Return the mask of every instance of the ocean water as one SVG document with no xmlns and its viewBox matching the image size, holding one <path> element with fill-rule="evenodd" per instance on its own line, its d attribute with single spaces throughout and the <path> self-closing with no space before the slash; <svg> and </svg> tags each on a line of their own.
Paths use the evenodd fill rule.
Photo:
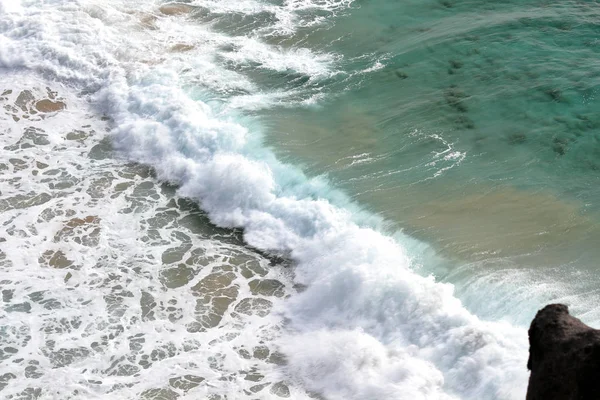
<svg viewBox="0 0 600 400">
<path fill-rule="evenodd" d="M 199 0 L 174 3 L 154 0 L 0 0 L 0 293 L 0 396 L 9 399 L 468 399 L 524 399 L 527 382 L 527 325 L 539 307 L 554 300 L 568 304 L 573 314 L 592 324 L 600 322 L 597 261 L 600 229 L 600 131 L 597 3 L 578 1 L 523 1 L 501 2 L 345 0 Z"/>
</svg>

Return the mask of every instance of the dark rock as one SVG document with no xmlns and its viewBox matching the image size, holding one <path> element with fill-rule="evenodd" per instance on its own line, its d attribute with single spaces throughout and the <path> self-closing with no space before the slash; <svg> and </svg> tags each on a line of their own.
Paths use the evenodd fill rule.
<svg viewBox="0 0 600 400">
<path fill-rule="evenodd" d="M 526 400 L 595 400 L 600 398 L 600 330 L 593 329 L 569 314 L 567 306 L 560 304 L 551 304 L 539 311 L 533 321 L 529 330 L 530 355 L 527 366 L 531 371 Z"/>
</svg>

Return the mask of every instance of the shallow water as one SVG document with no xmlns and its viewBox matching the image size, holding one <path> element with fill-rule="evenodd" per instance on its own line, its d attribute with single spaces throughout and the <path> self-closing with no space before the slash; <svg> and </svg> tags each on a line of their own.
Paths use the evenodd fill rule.
<svg viewBox="0 0 600 400">
<path fill-rule="evenodd" d="M 515 2 L 503 3 L 344 1 L 199 1 L 182 3 L 155 1 L 0 1 L 0 101 L 2 105 L 0 280 L 2 286 L 0 394 L 9 398 L 158 398 L 491 399 L 522 399 L 526 387 L 527 325 L 537 308 L 548 301 L 563 301 L 584 321 L 597 322 L 597 260 L 598 215 L 595 41 L 597 11 L 588 3 Z"/>
</svg>

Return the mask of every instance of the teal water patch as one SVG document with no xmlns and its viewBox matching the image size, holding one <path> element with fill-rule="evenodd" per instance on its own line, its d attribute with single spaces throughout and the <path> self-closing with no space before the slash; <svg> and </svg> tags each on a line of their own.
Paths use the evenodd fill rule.
<svg viewBox="0 0 600 400">
<path fill-rule="evenodd" d="M 460 179 L 493 180 L 511 180 L 514 185 L 530 188 L 548 188 L 586 200 L 597 199 L 597 189 L 590 184 L 598 180 L 600 127 L 599 108 L 600 70 L 597 65 L 599 28 L 594 22 L 599 15 L 596 8 L 585 3 L 520 2 L 497 4 L 486 2 L 402 2 L 365 2 L 330 29 L 313 33 L 330 45 L 322 48 L 344 55 L 346 73 L 354 78 L 341 77 L 334 83 L 323 83 L 335 94 L 341 94 L 318 109 L 278 111 L 267 118 L 281 121 L 277 125 L 280 131 L 307 136 L 297 142 L 323 141 L 324 147 L 329 143 L 384 156 L 385 165 L 378 165 L 376 170 L 394 170 L 411 164 L 412 159 L 427 161 L 433 152 L 443 151 L 451 143 L 454 150 L 470 154 L 460 171 Z M 428 168 L 418 168 L 411 174 L 402 174 L 402 179 L 412 184 L 429 176 Z M 366 74 L 355 74 L 381 60 L 382 68 Z M 295 124 L 302 124 L 302 131 L 286 128 L 290 120 Z M 356 130 L 361 137 L 357 144 L 353 139 Z M 326 173 L 327 165 L 314 170 Z M 414 140 L 426 134 L 430 140 Z"/>
<path fill-rule="evenodd" d="M 596 277 L 597 239 L 600 229 L 600 112 L 599 25 L 600 10 L 594 2 L 517 1 L 497 3 L 483 2 L 444 1 L 369 1 L 355 3 L 353 8 L 323 29 L 304 28 L 278 42 L 282 45 L 308 43 L 315 51 L 339 55 L 340 72 L 322 81 L 288 79 L 283 87 L 264 73 L 270 89 L 295 89 L 307 100 L 320 93 L 327 94 L 316 106 L 286 103 L 284 107 L 257 111 L 267 129 L 266 139 L 284 160 L 302 164 L 310 175 L 326 175 L 333 183 L 414 237 L 430 242 L 456 265 L 475 263 L 484 271 L 529 270 L 539 278 L 539 269 L 547 267 L 549 280 L 581 282 L 581 286 L 565 285 L 538 301 L 554 300 L 587 292 L 579 273 Z M 431 267 L 438 278 L 458 283 L 458 290 L 469 291 L 467 282 L 480 272 Z M 543 284 L 533 278 L 528 285 Z"/>
</svg>

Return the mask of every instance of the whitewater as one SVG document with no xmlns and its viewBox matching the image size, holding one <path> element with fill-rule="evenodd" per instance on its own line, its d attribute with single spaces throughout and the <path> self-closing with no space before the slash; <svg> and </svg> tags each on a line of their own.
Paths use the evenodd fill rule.
<svg viewBox="0 0 600 400">
<path fill-rule="evenodd" d="M 258 109 L 293 105 L 317 106 L 326 94 L 318 89 L 320 82 L 344 76 L 340 54 L 312 51 L 309 42 L 303 47 L 272 44 L 274 36 L 292 36 L 300 28 L 332 24 L 336 16 L 358 6 L 350 1 L 197 1 L 185 4 L 150 1 L 0 0 L 0 67 L 3 103 L 17 105 L 2 116 L 2 196 L 2 264 L 0 275 L 5 304 L 0 313 L 0 394 L 6 398 L 196 398 L 448 399 L 519 399 L 524 397 L 528 374 L 526 329 L 503 321 L 484 321 L 470 312 L 453 293 L 453 286 L 419 273 L 425 261 L 414 254 L 425 246 L 401 232 L 390 232 L 385 221 L 363 209 L 322 177 L 307 177 L 300 168 L 278 160 L 263 137 L 260 122 L 251 116 Z M 311 91 L 271 91 L 250 78 L 254 69 L 289 74 L 312 85 Z M 165 252 L 176 246 L 174 265 L 200 248 L 197 258 L 181 266 L 191 273 L 181 284 L 164 285 Z M 66 107 L 27 114 L 19 110 L 35 101 L 17 97 L 26 90 L 33 99 L 58 98 Z M 224 34 L 216 26 L 225 15 L 237 19 L 237 33 Z M 246 281 L 262 278 L 276 286 L 261 293 Z M 356 74 L 372 74 L 385 59 L 377 59 Z M 201 292 L 205 306 L 219 311 L 202 311 L 190 291 Z M 49 183 L 62 191 L 43 197 Z M 59 172 L 47 176 L 37 161 Z M 191 214 L 197 221 L 190 226 L 181 222 Z M 223 309 L 213 301 L 226 298 Z M 220 318 L 202 325 L 213 314 Z M 72 240 L 79 230 L 85 238 Z M 23 198 L 29 205 L 14 206 Z M 68 143 L 65 132 L 75 132 Z M 31 125 L 28 137 L 20 133 Z"/>
</svg>

